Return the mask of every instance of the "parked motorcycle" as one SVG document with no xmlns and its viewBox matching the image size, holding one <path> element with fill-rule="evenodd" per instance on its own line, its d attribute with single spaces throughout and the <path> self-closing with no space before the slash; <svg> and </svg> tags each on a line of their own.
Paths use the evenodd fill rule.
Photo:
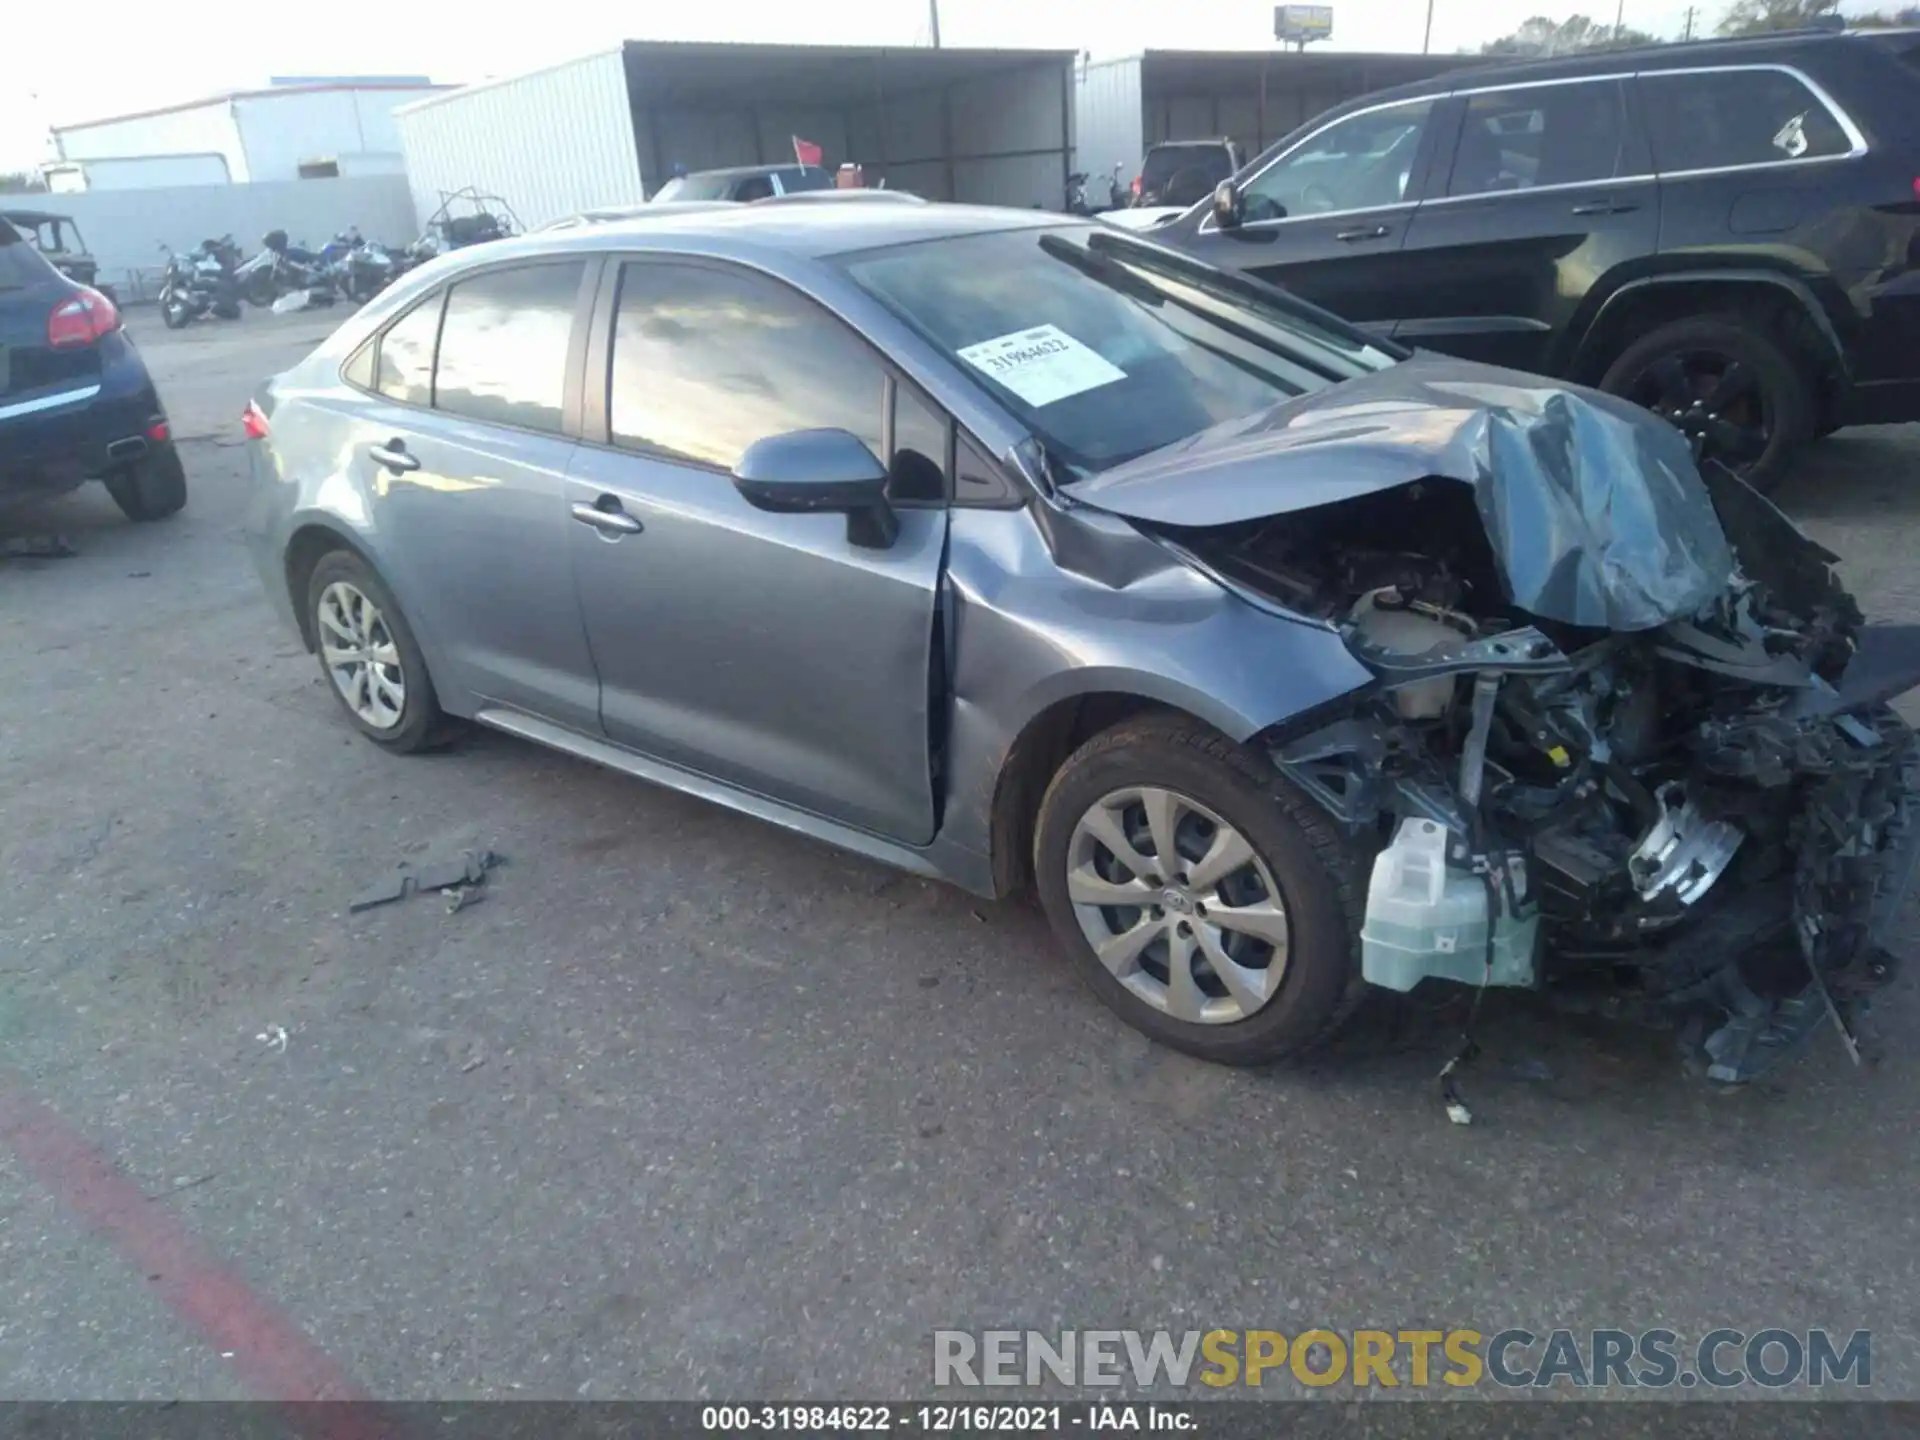
<svg viewBox="0 0 1920 1440">
<path fill-rule="evenodd" d="M 266 307 L 282 296 L 296 291 L 321 292 L 330 299 L 333 291 L 327 265 L 319 254 L 289 243 L 286 231 L 275 229 L 262 238 L 263 249 L 238 267 L 236 278 L 247 301 L 256 306 Z"/>
<path fill-rule="evenodd" d="M 1121 181 L 1122 163 L 1116 163 L 1105 180 L 1106 195 L 1103 201 L 1096 201 L 1092 193 L 1089 175 L 1083 172 L 1074 172 L 1067 177 L 1066 208 L 1068 213 L 1081 216 L 1090 216 L 1121 208 L 1126 203 L 1127 192 Z"/>
<path fill-rule="evenodd" d="M 379 244 L 366 241 L 354 226 L 335 236 L 321 252 L 330 279 L 341 294 L 351 302 L 363 303 L 377 294 L 401 274 L 408 266 L 402 254 Z"/>
<path fill-rule="evenodd" d="M 235 277 L 238 250 L 229 236 L 205 241 L 183 256 L 162 241 L 159 247 L 167 258 L 158 304 L 163 322 L 168 329 L 180 329 L 208 312 L 222 319 L 240 319 L 239 289 Z"/>
</svg>

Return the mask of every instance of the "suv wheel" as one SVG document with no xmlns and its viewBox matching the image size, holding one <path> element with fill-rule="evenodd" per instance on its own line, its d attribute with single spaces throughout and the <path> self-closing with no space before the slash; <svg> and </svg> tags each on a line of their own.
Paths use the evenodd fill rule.
<svg viewBox="0 0 1920 1440">
<path fill-rule="evenodd" d="M 1815 434 L 1817 385 L 1809 366 L 1766 331 L 1730 317 L 1698 316 L 1659 327 L 1625 349 L 1604 374 L 1599 387 L 1643 406 L 1679 427 L 1690 439 L 1699 458 L 1720 460 L 1763 493 L 1777 485 L 1794 453 Z"/>
<path fill-rule="evenodd" d="M 1282 782 L 1260 758 L 1189 719 L 1165 716 L 1118 725 L 1083 745 L 1057 772 L 1042 802 L 1035 848 L 1037 886 L 1052 927 L 1097 995 L 1131 1025 L 1167 1045 L 1222 1064 L 1259 1064 L 1299 1053 L 1331 1034 L 1363 996 L 1357 942 L 1364 886 L 1356 859 L 1323 812 Z"/>
<path fill-rule="evenodd" d="M 339 550 L 321 557 L 307 585 L 307 616 L 324 676 L 355 726 L 376 743 L 399 753 L 415 753 L 434 745 L 442 717 L 423 656 L 394 598 L 371 567 L 355 553 Z"/>
</svg>

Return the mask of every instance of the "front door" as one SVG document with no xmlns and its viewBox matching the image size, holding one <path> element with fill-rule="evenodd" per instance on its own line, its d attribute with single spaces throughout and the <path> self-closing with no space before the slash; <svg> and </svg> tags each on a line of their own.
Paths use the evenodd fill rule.
<svg viewBox="0 0 1920 1440">
<path fill-rule="evenodd" d="M 1659 222 L 1658 196 L 1645 141 L 1628 106 L 1628 83 L 1618 76 L 1534 86 L 1502 87 L 1464 96 L 1456 124 L 1458 137 L 1439 169 L 1434 191 L 1412 218 L 1403 260 L 1426 280 L 1402 316 L 1395 336 L 1405 343 L 1524 370 L 1553 374 L 1565 360 L 1560 347 L 1595 282 L 1628 262 L 1654 254 Z"/>
<path fill-rule="evenodd" d="M 588 637 L 601 682 L 601 717 L 608 738 L 649 755 L 900 842 L 924 843 L 934 835 L 929 687 L 947 516 L 943 496 L 899 495 L 899 537 L 884 550 L 851 544 L 844 514 L 772 514 L 749 506 L 733 485 L 729 469 L 755 440 L 793 430 L 838 427 L 859 437 L 903 474 L 888 409 L 895 387 L 877 354 L 840 319 L 772 277 L 731 266 L 649 259 L 623 265 L 613 314 L 606 445 L 582 445 L 568 481 L 574 566 Z"/>
<path fill-rule="evenodd" d="M 1219 267 L 1245 271 L 1313 302 L 1362 327 L 1385 333 L 1415 307 L 1422 282 L 1400 257 L 1431 153 L 1434 123 L 1445 104 L 1444 97 L 1416 99 L 1358 111 L 1334 121 L 1275 158 L 1240 185 L 1243 218 L 1237 226 L 1221 227 L 1210 212 L 1155 237 L 1189 249 Z"/>
</svg>

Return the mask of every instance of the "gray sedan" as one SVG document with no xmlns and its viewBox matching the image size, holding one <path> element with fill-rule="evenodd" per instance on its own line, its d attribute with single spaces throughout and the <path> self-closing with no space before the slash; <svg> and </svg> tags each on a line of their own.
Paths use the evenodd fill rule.
<svg viewBox="0 0 1920 1440">
<path fill-rule="evenodd" d="M 1295 1053 L 1331 1032 L 1367 989 L 1435 982 L 1544 988 L 1670 1019 L 1689 1010 L 1713 1074 L 1746 1080 L 1830 1017 L 1840 1024 L 1890 969 L 1877 941 L 1911 854 L 1913 739 L 1884 702 L 1920 679 L 1920 645 L 1909 631 L 1864 625 L 1818 549 L 1731 474 L 1700 474 L 1680 433 L 1616 398 L 1397 348 L 1282 294 L 1111 228 L 1034 212 L 924 205 L 736 207 L 515 238 L 437 259 L 383 294 L 250 404 L 251 538 L 268 592 L 315 654 L 351 725 L 396 752 L 429 748 L 456 719 L 496 728 L 990 896 L 1034 886 L 1061 941 L 1103 1001 L 1151 1036 L 1210 1059 L 1243 1064 Z"/>
</svg>

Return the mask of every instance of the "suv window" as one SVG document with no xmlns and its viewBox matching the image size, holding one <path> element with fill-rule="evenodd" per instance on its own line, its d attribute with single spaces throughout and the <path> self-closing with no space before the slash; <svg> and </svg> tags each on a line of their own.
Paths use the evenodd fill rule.
<svg viewBox="0 0 1920 1440">
<path fill-rule="evenodd" d="M 1255 221 L 1379 207 L 1403 201 L 1408 193 L 1413 163 L 1435 102 L 1428 97 L 1345 117 L 1313 136 L 1251 180 L 1242 190 L 1246 220 Z"/>
<path fill-rule="evenodd" d="M 755 175 L 741 178 L 734 187 L 730 198 L 742 202 L 748 202 L 772 196 L 775 192 L 772 179 L 769 175 Z"/>
<path fill-rule="evenodd" d="M 398 319 L 384 332 L 379 345 L 375 387 L 384 397 L 403 403 L 425 405 L 431 404 L 434 351 L 439 330 L 444 294 L 437 292 Z"/>
<path fill-rule="evenodd" d="M 1794 76 L 1778 70 L 1729 69 L 1709 72 L 1643 73 L 1640 82 L 1657 169 L 1666 173 L 1845 155 L 1851 151 L 1850 139 L 1825 104 Z"/>
<path fill-rule="evenodd" d="M 554 432 L 560 431 L 568 347 L 584 261 L 493 270 L 453 285 L 448 296 L 435 373 L 433 404 L 437 409 L 487 422 Z"/>
<path fill-rule="evenodd" d="M 1453 196 L 1524 190 L 1532 187 L 1611 179 L 1620 174 L 1625 132 L 1621 81 L 1582 82 L 1479 93 L 1469 98 L 1446 193 Z"/>
<path fill-rule="evenodd" d="M 1193 204 L 1209 195 L 1219 182 L 1230 177 L 1235 168 L 1229 147 L 1221 143 L 1206 144 L 1168 144 L 1155 146 L 1147 152 L 1140 177 L 1140 193 L 1168 204 Z"/>
<path fill-rule="evenodd" d="M 754 272 L 670 263 L 627 264 L 623 267 L 611 359 L 610 420 L 614 442 L 699 464 L 730 468 L 750 445 L 763 438 L 799 429 L 840 427 L 861 438 L 877 457 L 883 453 L 882 423 L 885 374 L 876 356 L 846 325 L 784 284 Z"/>
<path fill-rule="evenodd" d="M 836 188 L 835 172 L 816 166 L 782 168 L 778 173 L 782 189 L 786 193 L 792 193 L 832 189 Z"/>
</svg>

